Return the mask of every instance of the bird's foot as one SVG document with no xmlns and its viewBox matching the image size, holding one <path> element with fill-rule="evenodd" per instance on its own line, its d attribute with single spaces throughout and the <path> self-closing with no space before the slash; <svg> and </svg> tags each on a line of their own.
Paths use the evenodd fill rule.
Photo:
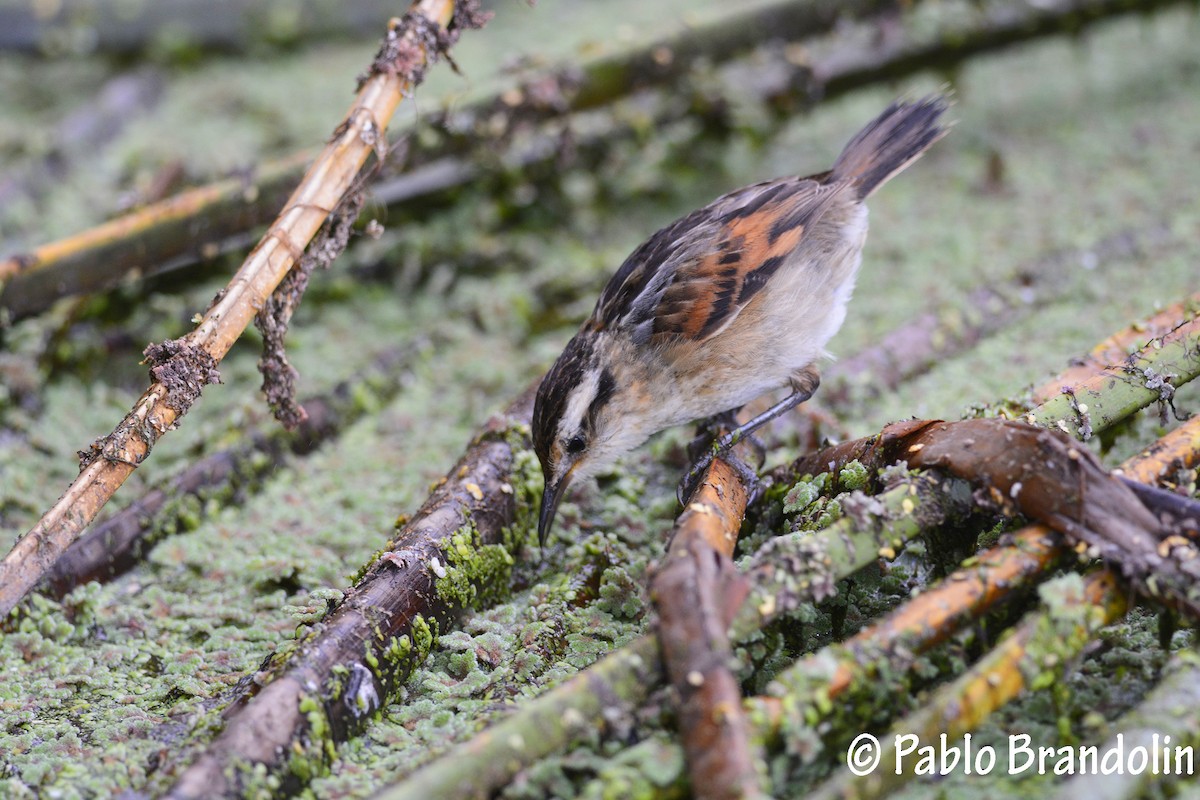
<svg viewBox="0 0 1200 800">
<path fill-rule="evenodd" d="M 702 481 L 714 459 L 719 457 L 733 469 L 749 490 L 748 505 L 758 498 L 761 492 L 761 483 L 756 470 L 732 452 L 732 448 L 741 441 L 753 443 L 760 465 L 765 454 L 765 449 L 760 441 L 752 434 L 747 434 L 745 439 L 741 438 L 741 431 L 736 430 L 715 440 L 705 437 L 710 444 L 706 451 L 694 459 L 693 463 L 679 484 L 677 490 L 677 497 L 681 506 L 685 506 Z"/>
</svg>

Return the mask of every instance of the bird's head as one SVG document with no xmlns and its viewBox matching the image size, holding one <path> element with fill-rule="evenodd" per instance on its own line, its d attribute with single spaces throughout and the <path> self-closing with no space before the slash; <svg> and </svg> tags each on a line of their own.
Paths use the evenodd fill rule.
<svg viewBox="0 0 1200 800">
<path fill-rule="evenodd" d="M 543 470 L 545 485 L 539 520 L 539 540 L 543 545 L 550 529 L 558 506 L 570 482 L 588 475 L 611 464 L 629 447 L 627 431 L 623 430 L 622 395 L 612 361 L 608 356 L 602 334 L 587 329 L 574 337 L 540 384 L 536 397 L 532 421 L 533 444 Z"/>
</svg>

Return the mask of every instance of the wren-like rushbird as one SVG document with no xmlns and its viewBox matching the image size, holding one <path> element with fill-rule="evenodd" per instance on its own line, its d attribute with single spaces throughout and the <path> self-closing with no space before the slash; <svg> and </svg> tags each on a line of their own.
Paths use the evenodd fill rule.
<svg viewBox="0 0 1200 800">
<path fill-rule="evenodd" d="M 658 231 L 628 257 L 603 290 L 594 309 L 539 385 L 532 420 L 533 443 L 544 473 L 545 483 L 538 535 L 543 544 L 568 483 L 603 468 L 665 428 L 735 410 L 758 396 L 788 386 L 792 394 L 719 440 L 699 466 L 759 426 L 810 398 L 820 382 L 814 366 L 843 322 L 861 260 L 868 224 L 865 200 L 947 132 L 939 121 L 949 103 L 937 94 L 918 101 L 893 103 L 849 141 L 830 171 L 804 178 L 788 177 L 736 189 Z"/>
</svg>

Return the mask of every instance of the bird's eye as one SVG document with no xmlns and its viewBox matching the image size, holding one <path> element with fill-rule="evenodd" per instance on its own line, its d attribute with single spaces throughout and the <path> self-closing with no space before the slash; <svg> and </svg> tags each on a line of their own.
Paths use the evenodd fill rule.
<svg viewBox="0 0 1200 800">
<path fill-rule="evenodd" d="M 586 442 L 584 438 L 581 434 L 577 434 L 568 441 L 566 447 L 567 452 L 571 455 L 577 455 L 583 451 L 586 446 Z"/>
</svg>

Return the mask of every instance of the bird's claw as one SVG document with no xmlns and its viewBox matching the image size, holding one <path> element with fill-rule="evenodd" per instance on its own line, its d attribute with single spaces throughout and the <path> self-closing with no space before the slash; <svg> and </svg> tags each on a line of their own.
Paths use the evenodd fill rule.
<svg viewBox="0 0 1200 800">
<path fill-rule="evenodd" d="M 752 504 L 762 494 L 762 483 L 754 469 L 730 450 L 736 442 L 728 437 L 723 437 L 714 442 L 707 452 L 694 462 L 677 487 L 677 496 L 680 506 L 685 506 L 702 481 L 703 477 L 715 458 L 720 457 L 733 469 L 748 489 L 747 505 Z"/>
<path fill-rule="evenodd" d="M 677 499 L 680 506 L 686 506 L 687 502 L 698 487 L 701 479 L 714 459 L 715 455 L 711 450 L 694 462 L 677 487 Z"/>
</svg>

